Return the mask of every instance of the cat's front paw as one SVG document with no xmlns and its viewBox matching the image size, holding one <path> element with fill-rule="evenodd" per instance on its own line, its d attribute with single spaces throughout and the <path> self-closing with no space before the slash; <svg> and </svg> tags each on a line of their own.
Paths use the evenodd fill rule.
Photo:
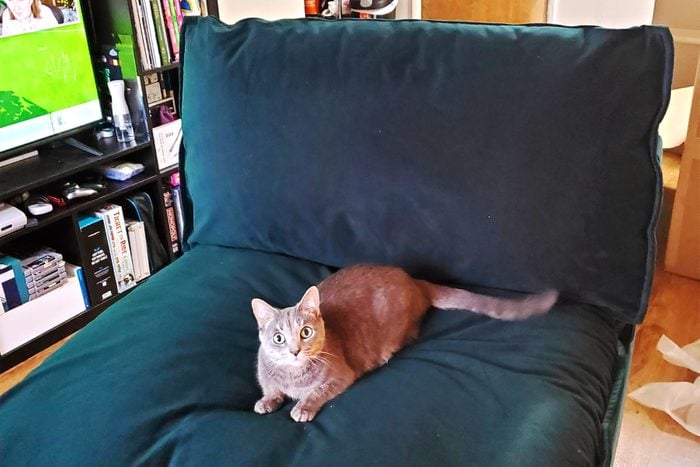
<svg viewBox="0 0 700 467">
<path fill-rule="evenodd" d="M 311 407 L 297 403 L 291 411 L 290 415 L 293 420 L 297 422 L 307 422 L 312 421 L 319 409 Z"/>
<path fill-rule="evenodd" d="M 254 407 L 254 411 L 259 414 L 265 414 L 273 412 L 279 409 L 283 403 L 284 399 L 279 397 L 277 398 L 268 398 L 264 397 L 257 401 Z"/>
</svg>

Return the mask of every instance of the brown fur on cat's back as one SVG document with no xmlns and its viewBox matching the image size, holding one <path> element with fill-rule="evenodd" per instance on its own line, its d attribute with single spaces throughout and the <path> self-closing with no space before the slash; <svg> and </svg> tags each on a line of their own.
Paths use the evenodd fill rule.
<svg viewBox="0 0 700 467">
<path fill-rule="evenodd" d="M 340 270 L 306 292 L 297 305 L 279 310 L 259 299 L 253 299 L 252 306 L 259 328 L 258 379 L 264 394 L 253 409 L 258 413 L 270 413 L 280 408 L 286 396 L 299 400 L 290 413 L 295 421 L 310 421 L 325 403 L 340 394 L 365 373 L 387 362 L 391 356 L 417 337 L 422 319 L 431 306 L 470 310 L 503 320 L 524 319 L 547 312 L 557 299 L 556 291 L 548 291 L 516 300 L 491 297 L 415 279 L 399 268 L 373 265 L 357 265 Z"/>
<path fill-rule="evenodd" d="M 326 325 L 326 339 L 341 349 L 351 368 L 360 374 L 387 362 L 391 355 L 417 337 L 422 318 L 430 306 L 430 301 L 416 281 L 403 270 L 391 267 L 372 265 L 357 265 L 340 270 L 323 281 L 318 285 L 323 319 Z"/>
</svg>

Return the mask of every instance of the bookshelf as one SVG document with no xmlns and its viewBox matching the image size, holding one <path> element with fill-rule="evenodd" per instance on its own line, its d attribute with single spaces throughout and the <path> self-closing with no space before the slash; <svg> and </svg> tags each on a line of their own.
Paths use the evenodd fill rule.
<svg viewBox="0 0 700 467">
<path fill-rule="evenodd" d="M 73 136 L 82 142 L 101 151 L 102 156 L 92 156 L 70 146 L 58 144 L 47 145 L 40 148 L 38 157 L 0 168 L 0 201 L 7 201 L 23 193 L 41 194 L 50 192 L 56 185 L 91 171 L 108 162 L 117 161 L 142 163 L 145 168 L 143 172 L 123 182 L 107 180 L 105 189 L 93 197 L 77 199 L 42 216 L 37 216 L 34 223 L 10 234 L 0 237 L 0 252 L 7 252 L 28 244 L 42 244 L 63 253 L 67 262 L 81 266 L 88 260 L 79 250 L 79 215 L 93 211 L 108 202 L 119 203 L 127 196 L 140 192 L 146 192 L 154 203 L 153 215 L 157 238 L 148 238 L 148 242 L 157 241 L 164 246 L 167 256 L 166 265 L 178 258 L 181 250 L 173 252 L 169 217 L 163 194 L 168 189 L 170 176 L 179 170 L 177 166 L 159 168 L 156 153 L 153 130 L 157 125 L 154 103 L 161 104 L 160 100 L 149 99 L 146 90 L 152 76 L 157 76 L 159 82 L 168 83 L 170 95 L 162 97 L 173 102 L 178 118 L 178 64 L 175 60 L 156 67 L 143 66 L 145 51 L 140 49 L 137 37 L 138 12 L 133 8 L 144 0 L 82 0 L 82 4 L 90 42 L 104 115 L 109 115 L 109 96 L 106 84 L 98 69 L 98 56 L 110 46 L 117 50 L 124 78 L 134 97 L 129 103 L 130 108 L 136 101 L 145 117 L 141 131 L 132 143 L 119 143 L 113 138 L 97 140 L 93 127 Z M 77 313 L 59 324 L 51 326 L 28 338 L 20 345 L 4 352 L 0 349 L 0 372 L 7 370 L 86 325 L 112 304 L 133 290 L 132 288 Z M 204 2 L 208 14 L 219 12 L 216 0 Z M 21 306 L 6 313 L 21 313 Z M 0 338 L 3 323 L 0 312 Z"/>
</svg>

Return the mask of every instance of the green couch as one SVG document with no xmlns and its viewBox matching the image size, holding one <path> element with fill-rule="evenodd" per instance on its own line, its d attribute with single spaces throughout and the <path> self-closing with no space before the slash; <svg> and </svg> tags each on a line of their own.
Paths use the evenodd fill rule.
<svg viewBox="0 0 700 467">
<path fill-rule="evenodd" d="M 187 253 L 102 314 L 0 400 L 0 457 L 2 465 L 175 465 L 406 466 L 413 465 L 536 466 L 605 465 L 611 463 L 629 359 L 631 328 L 645 316 L 652 275 L 661 188 L 657 127 L 668 103 L 673 54 L 669 30 L 653 26 L 614 31 L 594 27 L 514 26 L 407 21 L 248 20 L 229 27 L 210 17 L 185 21 L 182 37 L 181 91 L 184 144 L 181 161 L 186 223 Z M 255 381 L 256 324 L 250 308 L 251 297 L 262 297 L 277 307 L 294 303 L 307 288 L 343 266 L 361 262 L 399 265 L 418 277 L 499 295 L 556 287 L 562 298 L 547 316 L 520 322 L 500 322 L 466 311 L 430 311 L 418 340 L 324 407 L 313 423 L 299 424 L 289 418 L 290 404 L 265 417 L 252 412 L 261 391 Z"/>
</svg>

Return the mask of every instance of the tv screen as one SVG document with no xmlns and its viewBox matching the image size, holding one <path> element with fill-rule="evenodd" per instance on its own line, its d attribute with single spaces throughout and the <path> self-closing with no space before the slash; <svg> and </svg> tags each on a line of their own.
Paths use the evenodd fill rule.
<svg viewBox="0 0 700 467">
<path fill-rule="evenodd" d="M 102 117 L 82 13 L 78 0 L 42 2 L 38 0 L 0 0 L 0 160 L 2 153 L 99 121 Z"/>
</svg>

